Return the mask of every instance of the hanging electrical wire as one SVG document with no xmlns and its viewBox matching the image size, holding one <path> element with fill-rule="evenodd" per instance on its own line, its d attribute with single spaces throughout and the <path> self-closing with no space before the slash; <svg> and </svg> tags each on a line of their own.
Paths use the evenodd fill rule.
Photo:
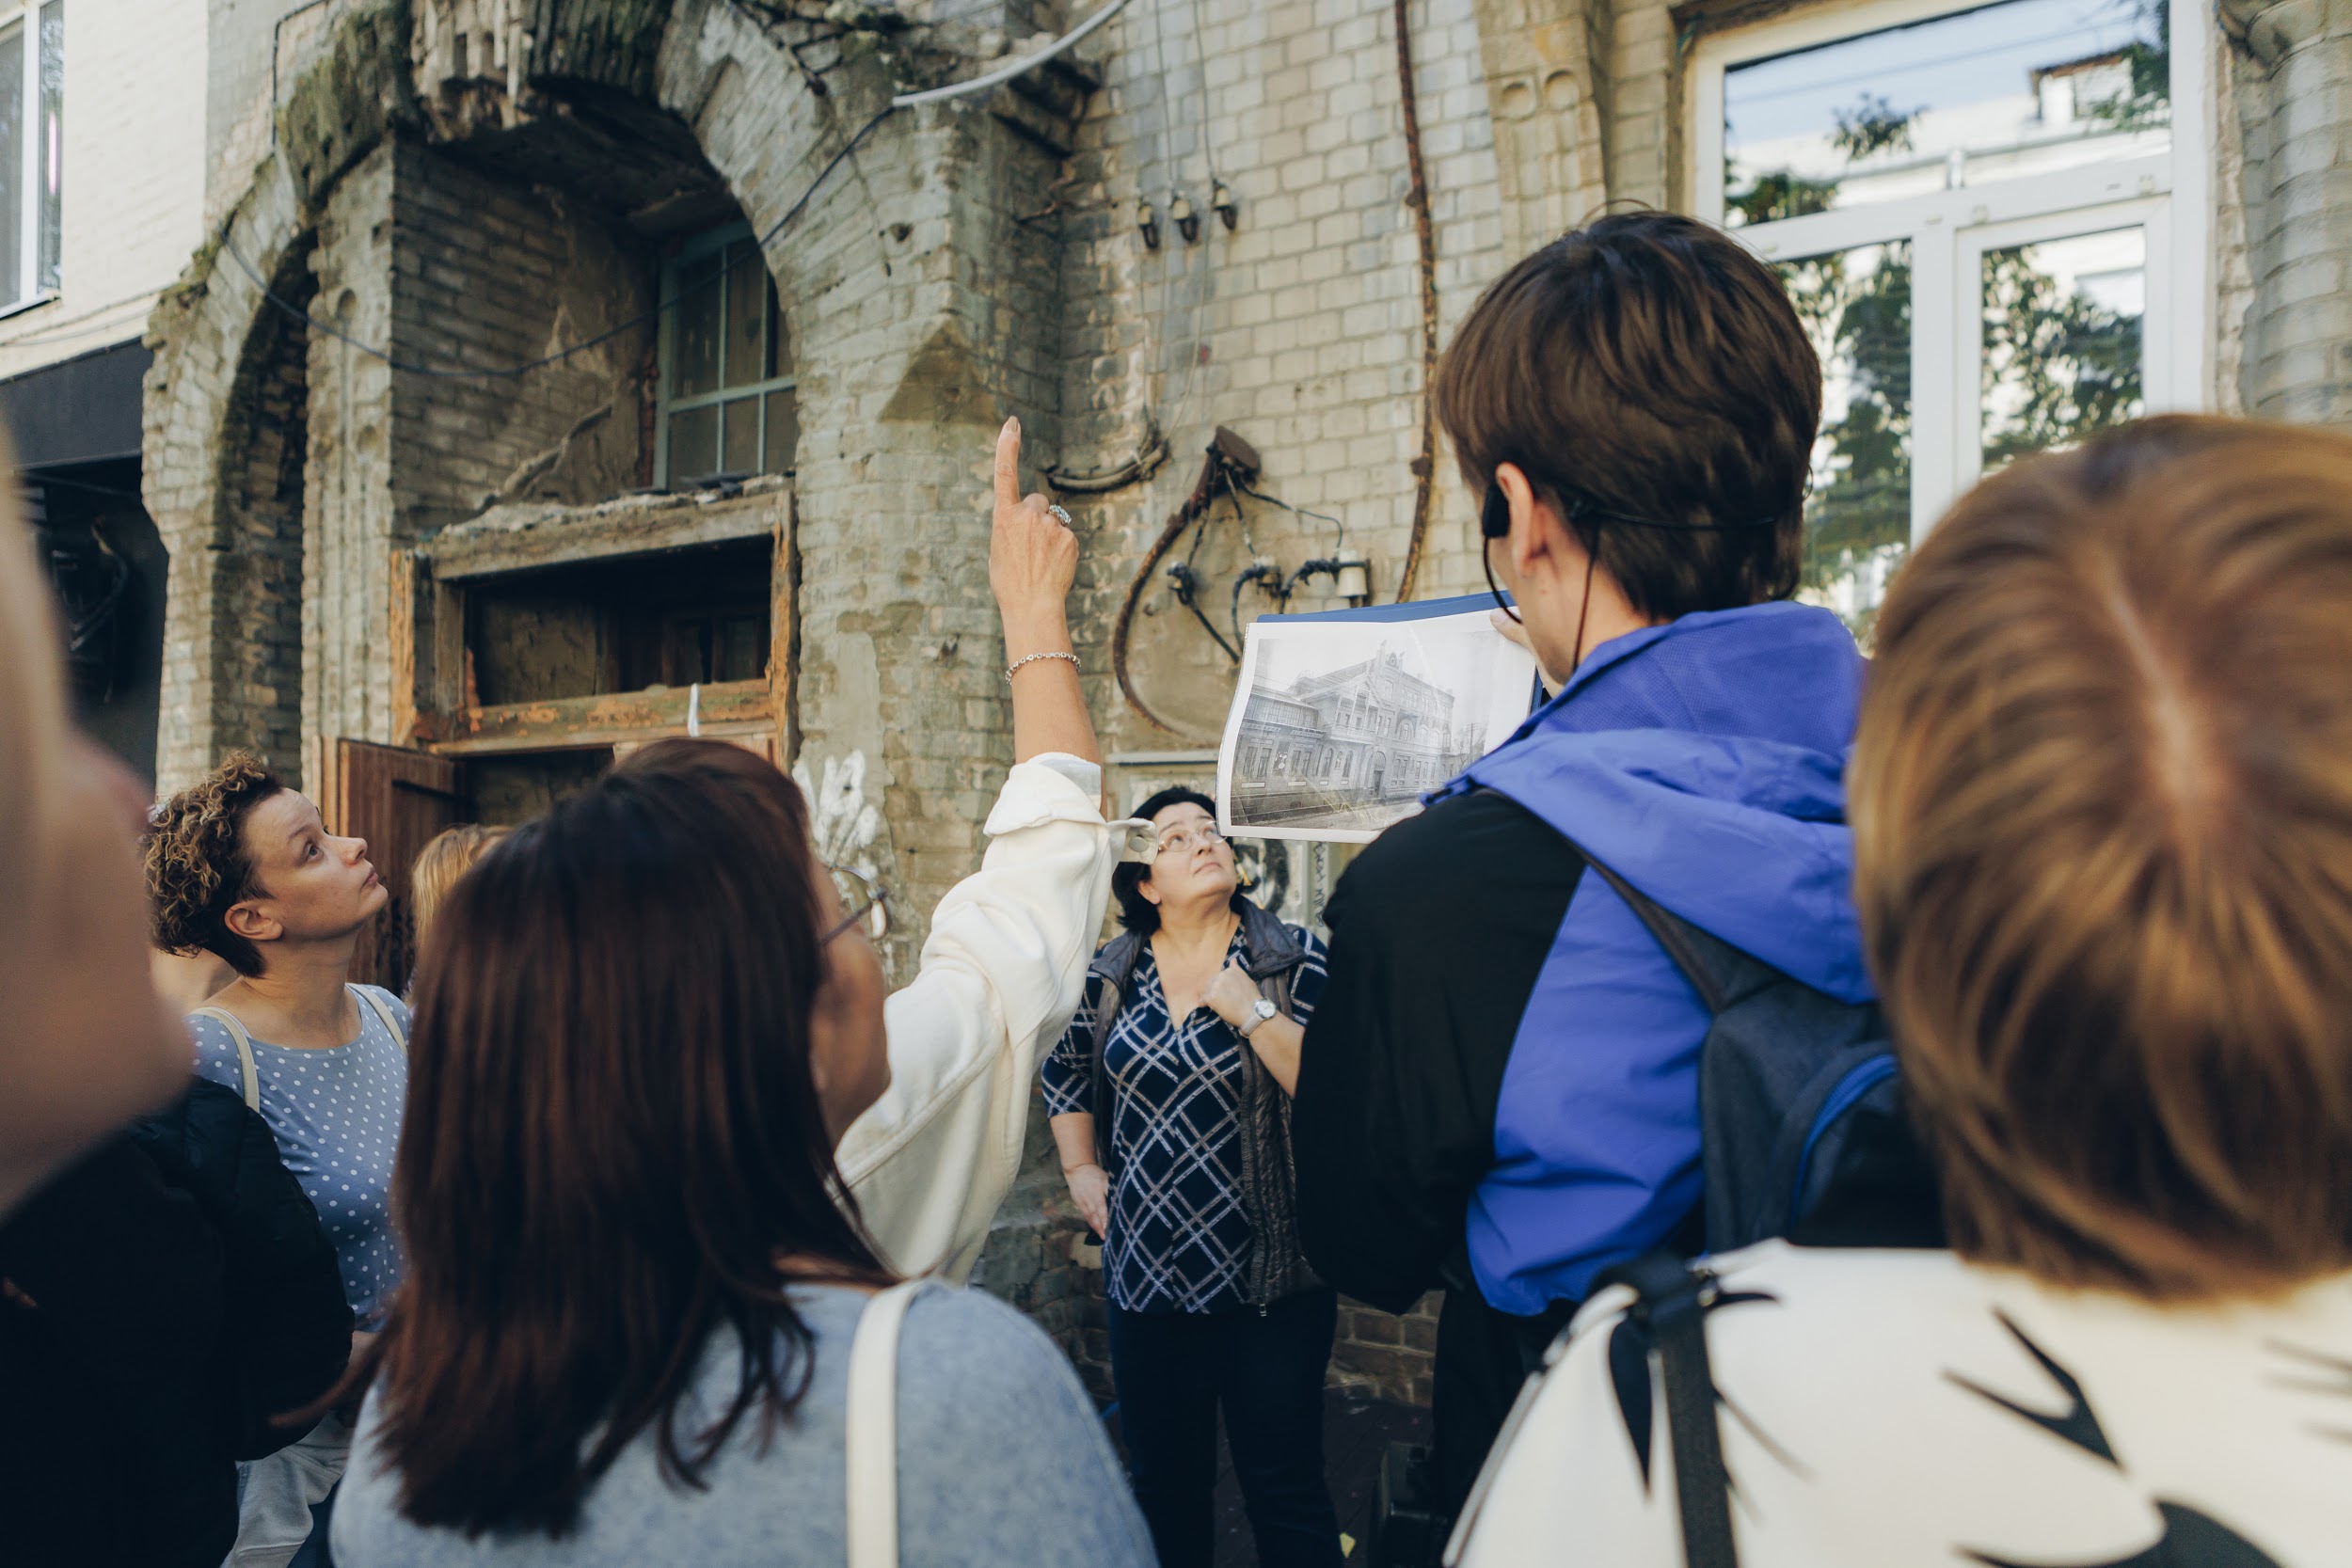
<svg viewBox="0 0 2352 1568">
<path fill-rule="evenodd" d="M 1232 464 L 1246 481 L 1256 478 L 1261 463 L 1255 449 L 1230 429 L 1219 426 L 1205 449 L 1201 468 L 1189 494 L 1169 517 L 1128 586 L 1114 622 L 1111 653 L 1113 671 L 1126 701 L 1153 726 L 1169 734 L 1179 733 L 1145 703 L 1134 686 L 1128 657 L 1133 620 L 1142 595 L 1154 578 L 1159 564 L 1188 527 L 1196 526 L 1213 501 L 1221 466 Z M 1232 656 L 1233 651 L 1219 635 L 1216 640 Z M 1206 626 L 1206 618 L 1194 604 L 1190 606 Z M 1178 563 L 1190 575 L 1190 562 Z"/>
<path fill-rule="evenodd" d="M 1407 203 L 1413 214 L 1417 245 L 1422 347 L 1422 433 L 1421 451 L 1410 466 L 1415 479 L 1415 499 L 1406 552 L 1395 600 L 1408 601 L 1413 595 L 1429 522 L 1436 457 L 1434 389 L 1438 355 L 1438 302 L 1433 229 L 1417 105 L 1409 18 L 1409 0 L 1393 0 L 1393 20 L 1404 133 L 1409 181 Z"/>
</svg>

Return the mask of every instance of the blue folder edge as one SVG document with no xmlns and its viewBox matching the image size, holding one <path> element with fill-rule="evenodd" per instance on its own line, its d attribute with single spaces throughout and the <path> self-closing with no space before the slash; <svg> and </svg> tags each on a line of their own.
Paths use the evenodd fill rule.
<svg viewBox="0 0 2352 1568">
<path fill-rule="evenodd" d="M 1255 619 L 1268 624 L 1311 621 L 1355 622 L 1406 622 L 1462 614 L 1495 608 L 1495 598 L 1486 593 L 1442 598 L 1308 613 L 1285 613 L 1262 614 Z"/>
</svg>

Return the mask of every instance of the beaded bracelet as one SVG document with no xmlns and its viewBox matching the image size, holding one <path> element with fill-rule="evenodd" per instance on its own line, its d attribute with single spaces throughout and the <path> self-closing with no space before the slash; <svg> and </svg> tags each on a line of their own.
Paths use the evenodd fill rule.
<svg viewBox="0 0 2352 1568">
<path fill-rule="evenodd" d="M 1064 659 L 1072 663 L 1074 669 L 1080 666 L 1075 653 L 1062 651 L 1032 653 L 1014 661 L 1005 672 L 1006 679 L 1010 682 L 1015 673 L 1025 666 L 1039 660 L 1053 659 Z"/>
</svg>

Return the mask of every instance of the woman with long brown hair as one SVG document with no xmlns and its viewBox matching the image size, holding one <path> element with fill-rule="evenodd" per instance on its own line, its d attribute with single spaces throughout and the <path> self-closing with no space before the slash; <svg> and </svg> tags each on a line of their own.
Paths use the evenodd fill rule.
<svg viewBox="0 0 2352 1568">
<path fill-rule="evenodd" d="M 1017 1312 L 987 1296 L 937 1287 L 909 1296 L 866 1231 L 835 1145 L 909 1069 L 882 1122 L 899 1131 L 868 1163 L 901 1218 L 898 1246 L 964 1251 L 962 1212 L 1002 1196 L 967 1178 L 992 1161 L 942 1148 L 936 1130 L 974 1120 L 964 1102 L 928 1076 L 961 1040 L 1019 1041 L 1055 1004 L 1058 981 L 1028 974 L 1068 946 L 1073 1000 L 1085 941 L 1036 940 L 1099 907 L 1109 871 L 1095 789 L 1092 739 L 1072 671 L 1041 687 L 1014 668 L 1015 768 L 993 822 L 999 844 L 934 920 L 914 1006 L 885 1011 L 883 967 L 869 937 L 873 890 L 851 874 L 850 900 L 815 855 L 803 797 L 767 763 L 720 741 L 661 741 L 492 848 L 454 887 L 430 932 L 419 972 L 409 1112 L 393 1186 L 409 1277 L 354 1383 L 373 1379 L 333 1526 L 334 1557 L 347 1568 L 449 1562 L 591 1564 L 893 1561 L 1102 1565 L 1149 1564 L 1151 1545 L 1090 1404 L 1059 1350 Z M 1070 662 L 1060 614 L 1076 545 L 1041 499 L 1007 495 L 1017 434 L 1006 432 L 991 572 L 1013 660 Z M 928 1022 L 961 995 L 977 1022 Z"/>
</svg>

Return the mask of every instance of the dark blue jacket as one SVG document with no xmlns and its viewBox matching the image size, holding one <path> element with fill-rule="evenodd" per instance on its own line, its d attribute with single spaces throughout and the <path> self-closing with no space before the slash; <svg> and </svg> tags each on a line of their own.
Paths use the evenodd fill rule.
<svg viewBox="0 0 2352 1568">
<path fill-rule="evenodd" d="M 1852 902 L 1841 779 L 1866 667 L 1848 630 L 1827 610 L 1779 602 L 1687 617 L 1607 642 L 1517 735 L 1364 852 L 1334 898 L 1329 990 L 1306 1041 L 1295 1111 L 1302 1233 L 1308 1257 L 1327 1280 L 1379 1305 L 1400 1307 L 1434 1282 L 1446 1258 L 1462 1259 L 1488 1304 L 1521 1316 L 1584 1296 L 1600 1269 L 1650 1249 L 1674 1234 L 1699 1200 L 1698 1053 L 1708 1018 L 1697 996 L 1630 910 L 1599 878 L 1582 876 L 1585 850 L 1665 908 L 1806 983 L 1848 1001 L 1870 997 Z"/>
</svg>

